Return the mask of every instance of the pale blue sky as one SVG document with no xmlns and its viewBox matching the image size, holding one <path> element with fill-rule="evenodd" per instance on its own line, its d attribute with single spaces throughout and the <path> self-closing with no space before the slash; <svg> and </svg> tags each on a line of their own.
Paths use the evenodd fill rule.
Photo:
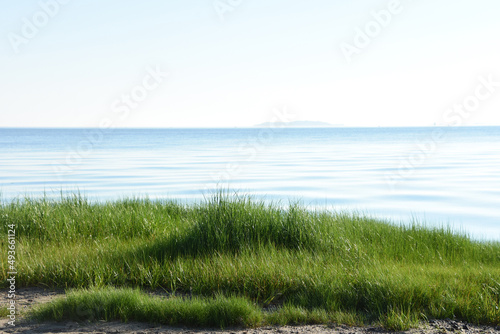
<svg viewBox="0 0 500 334">
<path fill-rule="evenodd" d="M 376 22 L 371 12 L 387 10 L 391 1 L 359 0 L 354 1 L 320 0 L 233 0 L 233 9 L 224 13 L 222 20 L 213 3 L 232 2 L 227 0 L 130 1 L 65 0 L 45 24 L 43 4 L 58 3 L 58 0 L 22 1 L 0 0 L 0 81 L 1 111 L 0 126 L 81 127 L 97 127 L 105 118 L 115 126 L 136 127 L 202 127 L 249 126 L 271 120 L 274 107 L 286 106 L 296 114 L 297 119 L 324 121 L 349 126 L 389 126 L 456 125 L 443 116 L 448 109 L 474 95 L 482 77 L 500 81 L 500 3 L 496 0 L 441 0 L 401 0 L 399 10 L 371 41 L 348 61 L 340 48 L 347 43 L 353 46 L 357 28 L 363 31 L 369 22 Z M 462 125 L 500 125 L 500 86 L 460 121 Z M 134 108 L 122 113 L 115 112 L 124 94 L 132 94 L 148 75 L 148 68 L 158 68 L 170 74 Z M 26 24 L 32 24 L 39 19 L 36 35 L 25 38 Z"/>
</svg>

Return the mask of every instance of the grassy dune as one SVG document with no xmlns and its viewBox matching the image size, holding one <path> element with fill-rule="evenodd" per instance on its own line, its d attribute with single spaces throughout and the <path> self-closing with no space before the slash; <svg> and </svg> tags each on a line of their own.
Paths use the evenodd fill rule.
<svg viewBox="0 0 500 334">
<path fill-rule="evenodd" d="M 247 197 L 220 193 L 200 204 L 186 205 L 175 202 L 134 199 L 94 204 L 77 195 L 57 200 L 29 199 L 0 205 L 1 234 L 0 245 L 7 249 L 7 224 L 16 224 L 18 270 L 17 285 L 75 288 L 67 298 L 35 310 L 32 315 L 39 319 L 117 319 L 206 326 L 318 323 L 335 322 L 349 324 L 380 324 L 390 329 L 404 329 L 415 325 L 421 320 L 436 318 L 453 318 L 480 324 L 500 324 L 500 243 L 475 241 L 446 229 L 429 229 L 418 225 L 398 226 L 353 214 L 309 211 L 295 203 L 286 209 L 252 200 Z M 167 290 L 173 297 L 161 299 L 137 290 Z M 7 258 L 1 257 L 0 283 L 6 288 Z"/>
</svg>

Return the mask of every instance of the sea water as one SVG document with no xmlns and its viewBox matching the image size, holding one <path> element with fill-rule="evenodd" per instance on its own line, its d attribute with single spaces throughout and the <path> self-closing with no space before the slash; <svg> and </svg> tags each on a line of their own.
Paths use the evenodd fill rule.
<svg viewBox="0 0 500 334">
<path fill-rule="evenodd" d="M 188 202 L 201 200 L 216 189 L 230 189 L 267 201 L 286 205 L 291 200 L 300 202 L 307 207 L 354 211 L 403 223 L 415 221 L 432 226 L 448 226 L 468 233 L 476 239 L 500 240 L 500 127 L 358 128 L 286 128 L 270 126 L 263 128 L 185 129 L 34 129 L 0 128 L 0 191 L 3 202 L 26 196 L 40 196 L 59 197 L 60 193 L 79 192 L 92 200 L 114 200 L 132 196 L 165 199 L 178 199 Z"/>
</svg>

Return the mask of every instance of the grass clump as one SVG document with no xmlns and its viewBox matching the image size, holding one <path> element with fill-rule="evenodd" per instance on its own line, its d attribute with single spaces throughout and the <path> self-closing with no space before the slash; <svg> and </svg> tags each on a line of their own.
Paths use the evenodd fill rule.
<svg viewBox="0 0 500 334">
<path fill-rule="evenodd" d="M 208 202 L 197 209 L 196 223 L 190 227 L 188 231 L 179 237 L 178 241 L 174 246 L 181 254 L 200 255 L 208 255 L 215 252 L 228 252 L 235 253 L 244 249 L 248 249 L 271 245 L 281 248 L 299 250 L 304 249 L 313 250 L 319 245 L 318 234 L 315 230 L 315 223 L 310 213 L 296 204 L 292 205 L 286 210 L 262 203 L 252 202 L 250 198 L 237 196 L 233 198 L 224 193 L 219 193 L 214 196 Z"/>
<path fill-rule="evenodd" d="M 200 327 L 217 327 L 224 328 L 230 326 L 241 326 L 254 327 L 262 321 L 262 315 L 258 308 L 246 299 L 239 297 L 230 297 L 220 296 L 210 299 L 205 299 L 194 297 L 189 299 L 177 297 L 163 298 L 151 296 L 136 289 L 117 289 L 109 288 L 88 289 L 70 292 L 64 297 L 36 308 L 29 315 L 36 320 L 50 320 L 61 321 L 65 320 L 80 321 L 117 320 L 126 321 L 136 321 L 172 325 L 186 325 Z"/>
<path fill-rule="evenodd" d="M 92 203 L 80 194 L 74 194 L 67 196 L 61 196 L 60 200 L 45 198 L 31 198 L 27 197 L 7 203 L 0 203 L 0 223 L 4 226 L 8 224 L 16 224 L 18 237 L 44 241 L 94 240 L 113 237 L 124 239 L 152 236 L 156 233 L 165 231 L 189 215 L 190 209 L 174 201 L 166 201 L 160 202 L 147 199 L 126 199 L 101 203 Z"/>
<path fill-rule="evenodd" d="M 391 308 L 388 312 L 380 317 L 381 324 L 384 328 L 395 331 L 403 331 L 408 330 L 412 328 L 416 328 L 421 320 L 419 315 L 415 313 L 410 310 L 402 310 Z"/>
<path fill-rule="evenodd" d="M 10 313 L 9 309 L 5 306 L 6 307 L 1 307 L 0 310 L 0 317 L 3 318 L 7 317 Z"/>
</svg>

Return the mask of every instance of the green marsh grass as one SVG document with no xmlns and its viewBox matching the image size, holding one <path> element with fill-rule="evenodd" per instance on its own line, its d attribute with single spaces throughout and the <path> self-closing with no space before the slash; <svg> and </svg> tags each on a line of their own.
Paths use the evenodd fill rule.
<svg viewBox="0 0 500 334">
<path fill-rule="evenodd" d="M 28 198 L 0 205 L 0 221 L 2 225 L 0 244 L 6 250 L 6 224 L 16 224 L 18 273 L 17 286 L 44 286 L 83 289 L 120 288 L 161 289 L 211 304 L 222 298 L 238 298 L 258 308 L 259 320 L 246 325 L 266 324 L 311 323 L 381 324 L 396 330 L 412 327 L 421 320 L 437 318 L 453 318 L 479 324 L 500 324 L 500 243 L 474 240 L 445 228 L 427 228 L 420 225 L 400 226 L 355 214 L 308 210 L 294 203 L 286 208 L 253 200 L 248 197 L 218 193 L 205 202 L 188 205 L 173 201 L 156 201 L 145 199 L 129 199 L 95 204 L 76 194 L 56 200 Z M 6 288 L 6 260 L 1 258 L 0 283 Z M 130 290 L 120 290 L 121 294 L 139 294 Z M 83 290 L 81 294 L 92 294 L 96 292 Z M 58 304 L 62 310 L 68 306 Z"/>
<path fill-rule="evenodd" d="M 201 327 L 256 326 L 262 321 L 259 309 L 247 300 L 240 297 L 228 297 L 220 296 L 209 299 L 203 299 L 195 297 L 187 299 L 179 297 L 163 298 L 148 295 L 136 289 L 124 289 L 102 288 L 69 292 L 65 298 L 61 298 L 33 310 L 31 316 L 38 320 L 57 320 L 88 321 L 105 320 L 140 321 L 152 323 L 172 325 L 185 325 Z"/>
</svg>

